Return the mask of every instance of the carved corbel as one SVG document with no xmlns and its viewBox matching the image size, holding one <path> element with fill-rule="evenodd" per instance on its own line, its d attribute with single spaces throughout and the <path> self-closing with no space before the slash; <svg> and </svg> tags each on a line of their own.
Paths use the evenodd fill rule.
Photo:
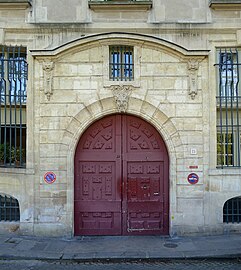
<svg viewBox="0 0 241 270">
<path fill-rule="evenodd" d="M 126 111 L 128 107 L 129 97 L 133 90 L 133 87 L 129 85 L 120 85 L 116 86 L 114 85 L 110 87 L 111 90 L 115 99 L 115 100 L 117 107 L 118 111 L 123 113 L 126 112 Z"/>
<path fill-rule="evenodd" d="M 54 62 L 53 63 L 50 59 L 46 59 L 48 60 L 43 61 L 42 66 L 44 73 L 44 92 L 47 98 L 47 100 L 50 100 L 51 95 L 53 94 L 52 83 L 53 78 Z"/>
<path fill-rule="evenodd" d="M 194 101 L 196 94 L 197 96 L 198 90 L 198 76 L 199 62 L 195 59 L 191 59 L 190 61 L 189 59 L 187 66 L 188 64 L 189 78 L 189 94 Z"/>
</svg>

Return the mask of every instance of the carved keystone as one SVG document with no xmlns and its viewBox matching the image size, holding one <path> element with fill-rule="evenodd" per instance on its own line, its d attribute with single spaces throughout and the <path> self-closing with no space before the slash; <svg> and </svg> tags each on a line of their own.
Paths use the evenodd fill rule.
<svg viewBox="0 0 241 270">
<path fill-rule="evenodd" d="M 115 99 L 118 111 L 121 112 L 126 112 L 126 111 L 128 107 L 129 97 L 132 91 L 133 91 L 133 87 L 129 85 L 123 85 L 119 86 L 120 85 L 116 86 L 111 86 L 111 90 Z"/>
</svg>

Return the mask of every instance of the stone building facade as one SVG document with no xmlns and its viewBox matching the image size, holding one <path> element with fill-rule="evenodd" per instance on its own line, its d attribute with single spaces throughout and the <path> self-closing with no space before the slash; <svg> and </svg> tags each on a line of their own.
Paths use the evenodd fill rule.
<svg viewBox="0 0 241 270">
<path fill-rule="evenodd" d="M 239 81 L 239 65 L 241 57 L 241 0 L 139 0 L 133 1 L 123 0 L 103 1 L 74 0 L 68 1 L 24 0 L 0 1 L 1 91 L 1 142 L 5 158 L 0 166 L 1 221 L 0 229 L 25 234 L 67 236 L 87 234 L 167 234 L 171 235 L 216 234 L 241 231 L 241 164 L 240 160 L 241 146 L 241 87 Z M 25 74 L 26 84 L 26 100 L 6 102 L 7 91 L 15 93 L 25 85 L 21 83 L 22 76 L 12 79 L 9 69 L 3 73 L 3 67 L 22 58 L 16 70 Z M 120 151 L 115 160 L 111 154 L 129 135 L 137 145 Z M 94 130 L 98 134 L 102 134 L 91 151 L 87 151 L 88 136 L 95 140 Z M 118 137 L 119 121 L 128 121 L 127 131 Z M 102 131 L 109 119 L 117 125 L 103 135 Z M 18 143 L 22 156 L 20 165 L 11 159 L 17 155 Z M 104 168 L 112 168 L 116 173 L 109 178 L 107 174 L 102 178 Z M 160 156 L 167 154 L 165 159 L 156 159 L 155 151 L 160 148 Z M 126 169 L 124 157 L 120 164 L 117 158 L 122 158 L 122 151 L 127 153 Z M 153 145 L 152 160 L 148 160 L 150 149 L 145 145 Z M 12 218 L 9 212 L 12 206 L 18 213 Z M 109 138 L 115 133 L 112 146 L 108 146 Z M 136 125 L 141 128 L 132 136 L 131 132 Z M 128 154 L 130 149 L 137 153 L 133 158 Z M 112 200 L 116 208 L 107 210 Z M 20 128 L 20 139 L 13 135 Z M 147 204 L 151 201 L 156 209 L 148 211 L 153 207 Z M 119 227 L 111 233 L 111 225 Z M 99 168 L 99 173 L 93 170 L 94 165 Z M 154 168 L 160 171 L 154 177 Z M 155 148 L 153 135 L 158 142 Z M 18 119 L 17 115 L 20 110 L 22 116 Z M 106 151 L 100 152 L 103 144 Z M 118 185 L 120 178 L 126 179 Z M 130 191 L 132 182 L 135 190 Z M 121 170 L 117 177 L 117 167 Z M 111 192 L 118 194 L 113 198 Z M 141 176 L 141 170 L 147 170 Z M 105 184 L 99 184 L 104 178 Z M 84 193 L 79 198 L 78 192 Z"/>
</svg>

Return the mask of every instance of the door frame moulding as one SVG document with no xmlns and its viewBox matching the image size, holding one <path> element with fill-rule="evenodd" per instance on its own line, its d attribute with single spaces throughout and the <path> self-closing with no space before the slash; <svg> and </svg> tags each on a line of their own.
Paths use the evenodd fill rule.
<svg viewBox="0 0 241 270">
<path fill-rule="evenodd" d="M 59 151 L 66 151 L 66 146 L 68 146 L 66 154 L 67 156 L 67 184 L 68 188 L 67 193 L 67 206 L 68 220 L 70 220 L 70 224 L 68 224 L 72 229 L 72 235 L 74 235 L 74 159 L 76 148 L 80 138 L 87 128 L 100 119 L 108 115 L 115 114 L 120 114 L 116 107 L 114 99 L 115 98 L 111 97 L 97 101 L 81 109 L 77 115 L 73 117 L 68 126 L 60 143 L 64 147 Z M 132 108 L 127 108 L 126 113 L 135 116 L 139 117 L 148 122 L 156 129 L 165 142 L 169 158 L 169 217 L 177 211 L 176 198 L 176 186 L 177 182 L 176 167 L 176 160 L 177 160 L 175 148 L 184 148 L 180 136 L 175 126 L 167 116 L 157 108 L 145 101 L 130 97 L 130 103 L 132 103 Z M 170 217 L 169 222 L 169 234 L 172 234 L 172 225 L 173 221 Z M 153 108 L 149 110 L 138 110 L 140 103 L 142 108 Z M 180 152 L 184 153 L 184 149 Z"/>
</svg>

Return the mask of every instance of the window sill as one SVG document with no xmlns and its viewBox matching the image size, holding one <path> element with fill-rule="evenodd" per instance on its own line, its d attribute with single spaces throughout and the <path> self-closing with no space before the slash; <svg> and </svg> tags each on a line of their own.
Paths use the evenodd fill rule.
<svg viewBox="0 0 241 270">
<path fill-rule="evenodd" d="M 216 169 L 210 169 L 209 171 L 209 175 L 212 176 L 240 176 L 241 174 L 241 168 L 239 167 L 227 167 L 222 169 L 217 167 Z"/>
<path fill-rule="evenodd" d="M 141 11 L 139 10 L 145 11 L 150 10 L 152 7 L 152 0 L 148 0 L 144 1 L 140 0 L 138 1 L 122 0 L 104 1 L 92 0 L 90 1 L 89 2 L 89 7 L 90 9 L 95 11 L 106 10 L 114 10 L 119 11 L 126 10 Z"/>
<path fill-rule="evenodd" d="M 32 6 L 31 3 L 33 1 L 25 0 L 0 0 L 0 9 L 26 9 Z"/>
<path fill-rule="evenodd" d="M 140 86 L 140 82 L 136 80 L 130 81 L 117 81 L 105 80 L 104 85 L 105 88 L 108 88 L 112 86 L 131 86 L 135 88 L 139 88 Z"/>
<path fill-rule="evenodd" d="M 9 175 L 14 174 L 18 174 L 29 175 L 34 174 L 34 169 L 22 168 L 18 167 L 20 168 L 12 167 L 13 168 L 7 167 L 0 167 L 0 174 L 5 174 L 5 173 Z"/>
<path fill-rule="evenodd" d="M 210 0 L 209 3 L 209 7 L 215 10 L 241 10 L 241 0 Z"/>
</svg>

